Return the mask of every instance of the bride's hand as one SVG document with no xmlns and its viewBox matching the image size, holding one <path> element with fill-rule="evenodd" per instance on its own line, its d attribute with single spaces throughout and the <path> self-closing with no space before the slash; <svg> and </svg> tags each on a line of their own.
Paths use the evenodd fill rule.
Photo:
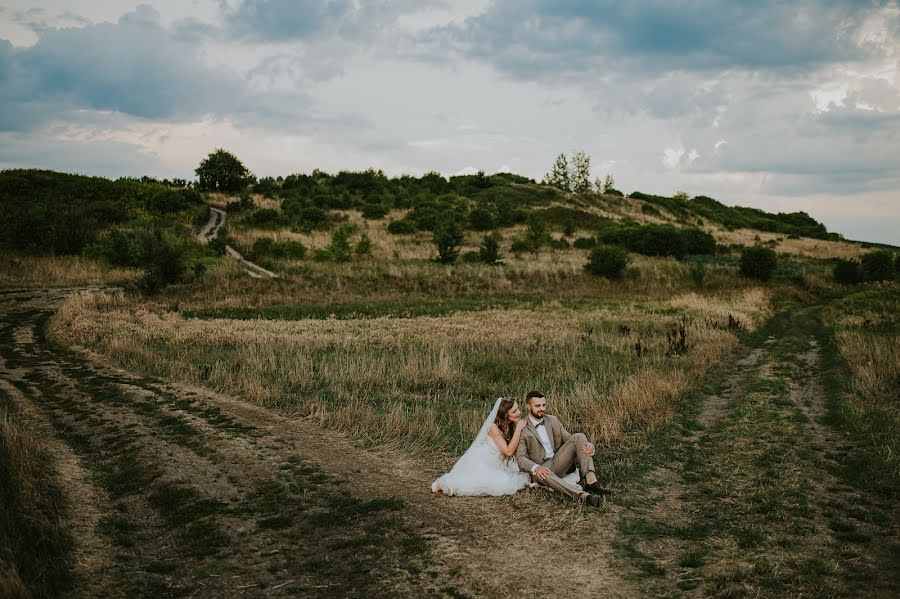
<svg viewBox="0 0 900 599">
<path fill-rule="evenodd" d="M 524 418 L 516 422 L 516 432 L 521 432 L 526 426 L 526 422 Z"/>
</svg>

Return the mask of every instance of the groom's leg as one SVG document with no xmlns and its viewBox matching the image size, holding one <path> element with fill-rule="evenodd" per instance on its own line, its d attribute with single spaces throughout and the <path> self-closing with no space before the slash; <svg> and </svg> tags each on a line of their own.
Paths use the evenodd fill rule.
<svg viewBox="0 0 900 599">
<path fill-rule="evenodd" d="M 556 491 L 572 498 L 578 500 L 583 492 L 578 488 L 565 482 L 564 480 L 555 474 L 551 474 L 549 477 L 542 481 L 533 476 L 533 479 L 540 484 L 548 487 Z M 551 460 L 546 460 L 543 465 L 553 470 L 551 466 Z"/>
<path fill-rule="evenodd" d="M 550 469 L 560 477 L 564 477 L 572 464 L 577 462 L 581 477 L 584 478 L 588 472 L 594 472 L 595 468 L 592 456 L 584 453 L 581 449 L 589 443 L 586 437 L 583 433 L 577 433 L 572 435 L 560 448 L 554 455 L 551 462 Z"/>
</svg>

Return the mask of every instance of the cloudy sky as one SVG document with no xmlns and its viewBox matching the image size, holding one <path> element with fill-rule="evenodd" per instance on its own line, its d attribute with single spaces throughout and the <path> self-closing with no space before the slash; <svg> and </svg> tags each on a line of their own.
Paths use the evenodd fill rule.
<svg viewBox="0 0 900 599">
<path fill-rule="evenodd" d="M 217 145 L 233 151 L 259 176 L 326 170 L 382 168 L 388 175 L 510 171 L 541 179 L 559 152 L 586 151 L 592 158 L 594 176 L 614 175 L 618 189 L 670 195 L 680 191 L 774 211 L 804 210 L 850 238 L 900 244 L 900 3 L 895 2 L 650 0 L 640 2 L 556 0 L 173 0 L 144 3 L 104 0 L 1 0 L 0 11 L 0 168 L 39 167 L 109 176 L 142 175 L 191 178 L 198 162 Z"/>
</svg>

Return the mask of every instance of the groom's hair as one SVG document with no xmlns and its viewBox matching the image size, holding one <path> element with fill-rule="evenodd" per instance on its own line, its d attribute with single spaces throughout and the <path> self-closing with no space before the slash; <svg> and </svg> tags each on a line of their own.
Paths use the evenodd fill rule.
<svg viewBox="0 0 900 599">
<path fill-rule="evenodd" d="M 536 391 L 529 391 L 526 396 L 526 403 L 530 403 L 532 398 L 543 398 L 545 397 L 543 393 Z"/>
</svg>

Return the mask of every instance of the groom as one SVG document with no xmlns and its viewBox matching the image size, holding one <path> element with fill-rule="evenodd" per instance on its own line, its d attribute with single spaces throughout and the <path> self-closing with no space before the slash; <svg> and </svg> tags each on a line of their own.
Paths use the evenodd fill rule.
<svg viewBox="0 0 900 599">
<path fill-rule="evenodd" d="M 542 392 L 530 391 L 526 398 L 527 415 L 526 424 L 516 451 L 517 462 L 521 470 L 530 473 L 533 480 L 579 501 L 587 501 L 596 507 L 600 502 L 600 495 L 610 494 L 612 492 L 600 484 L 597 478 L 592 457 L 595 451 L 594 447 L 582 433 L 571 434 L 562 426 L 557 418 L 551 415 L 546 415 L 546 401 Z M 580 484 L 588 493 L 579 490 L 562 479 L 576 461 L 582 478 Z"/>
</svg>

